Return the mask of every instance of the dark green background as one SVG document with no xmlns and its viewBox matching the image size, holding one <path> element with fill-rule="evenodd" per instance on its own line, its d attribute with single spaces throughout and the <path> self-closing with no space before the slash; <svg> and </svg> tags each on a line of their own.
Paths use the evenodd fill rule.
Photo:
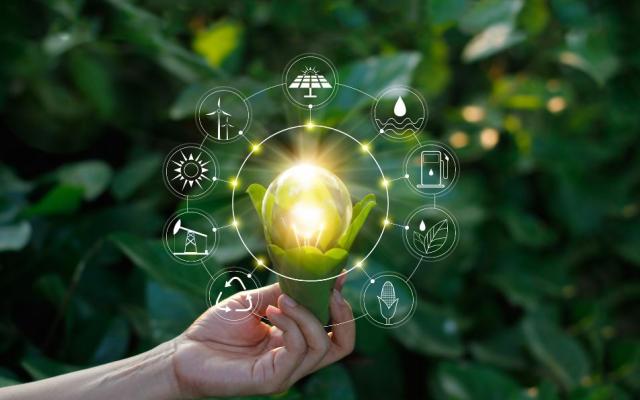
<svg viewBox="0 0 640 400">
<path fill-rule="evenodd" d="M 640 396 L 640 223 L 639 93 L 638 2 L 559 0 L 442 0 L 401 2 L 291 1 L 49 1 L 2 2 L 0 9 L 0 108 L 2 131 L 0 150 L 0 383 L 4 385 L 37 379 L 134 355 L 180 333 L 204 308 L 204 290 L 209 279 L 204 269 L 185 267 L 170 260 L 158 240 L 164 220 L 181 205 L 163 185 L 160 171 L 164 155 L 177 144 L 202 140 L 191 117 L 198 97 L 212 86 L 231 85 L 248 94 L 280 82 L 282 68 L 296 54 L 312 51 L 326 55 L 338 66 L 341 81 L 373 94 L 392 84 L 411 84 L 428 100 L 431 118 L 422 136 L 456 144 L 463 171 L 457 187 L 438 202 L 456 215 L 461 227 L 461 244 L 447 260 L 422 265 L 413 280 L 421 298 L 414 318 L 398 330 L 383 330 L 359 319 L 356 352 L 342 362 L 305 379 L 279 398 L 580 399 L 631 399 Z M 342 88 L 332 103 L 316 116 L 323 123 L 370 135 L 369 99 Z M 304 121 L 305 113 L 292 107 L 277 90 L 256 98 L 251 134 L 256 136 Z M 416 260 L 398 250 L 401 236 L 391 233 L 366 267 L 373 273 L 387 269 L 409 274 Z M 251 266 L 236 237 L 228 234 L 208 266 L 214 272 L 221 265 Z M 229 217 L 229 191 L 221 184 L 199 205 L 221 220 Z M 392 170 L 411 146 L 378 139 L 374 148 Z M 426 201 L 397 183 L 395 219 Z M 223 175 L 233 176 L 238 161 L 227 153 L 246 151 L 246 143 L 237 142 L 222 154 L 211 144 L 221 162 Z M 352 274 L 344 292 L 356 307 L 363 276 Z M 496 147 L 481 140 L 495 134 L 500 137 Z"/>
</svg>

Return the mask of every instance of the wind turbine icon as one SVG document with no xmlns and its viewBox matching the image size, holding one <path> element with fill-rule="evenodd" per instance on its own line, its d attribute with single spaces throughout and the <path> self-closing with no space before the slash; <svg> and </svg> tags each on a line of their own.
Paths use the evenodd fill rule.
<svg viewBox="0 0 640 400">
<path fill-rule="evenodd" d="M 221 134 L 221 128 L 225 128 L 225 140 L 229 140 L 229 128 L 234 126 L 229 124 L 229 117 L 232 116 L 221 108 L 221 99 L 218 97 L 217 108 L 215 111 L 206 114 L 207 116 L 211 116 L 215 115 L 217 120 L 217 139 L 220 140 L 222 139 Z M 221 120 L 224 119 L 224 122 Z"/>
</svg>

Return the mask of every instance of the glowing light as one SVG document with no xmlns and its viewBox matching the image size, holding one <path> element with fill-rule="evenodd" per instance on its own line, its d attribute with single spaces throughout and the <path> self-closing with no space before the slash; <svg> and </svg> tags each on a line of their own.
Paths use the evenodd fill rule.
<svg viewBox="0 0 640 400">
<path fill-rule="evenodd" d="M 324 168 L 308 163 L 300 163 L 284 171 L 269 185 L 265 199 L 270 199 L 271 203 L 263 202 L 262 207 L 265 226 L 273 242 L 283 248 L 290 248 L 310 246 L 325 250 L 333 246 L 348 227 L 351 220 L 352 208 L 351 201 L 347 188 L 339 178 Z"/>
<path fill-rule="evenodd" d="M 265 262 L 263 258 L 262 257 L 258 257 L 260 258 L 257 258 L 256 263 L 258 267 L 265 267 Z"/>
<path fill-rule="evenodd" d="M 314 127 L 314 122 L 311 120 L 309 120 L 306 124 L 306 128 L 309 130 L 313 129 Z"/>
<path fill-rule="evenodd" d="M 369 144 L 362 144 L 361 148 L 363 152 L 367 153 L 370 152 L 370 148 Z"/>
<path fill-rule="evenodd" d="M 382 179 L 381 183 L 384 188 L 385 186 L 385 188 L 389 186 L 390 182 L 388 180 L 384 179 Z"/>
<path fill-rule="evenodd" d="M 355 267 L 359 268 L 363 268 L 363 263 L 361 260 L 359 261 L 355 264 Z"/>
<path fill-rule="evenodd" d="M 499 132 L 494 128 L 484 128 L 480 133 L 480 142 L 483 148 L 488 150 L 495 147 L 499 141 Z"/>
<path fill-rule="evenodd" d="M 454 132 L 453 132 L 449 139 L 450 144 L 455 148 L 461 148 L 467 146 L 469 142 L 469 138 L 467 133 L 463 131 L 456 131 Z"/>
<path fill-rule="evenodd" d="M 258 144 L 252 144 L 252 148 L 251 146 L 253 152 L 258 152 L 261 148 L 262 147 Z"/>
<path fill-rule="evenodd" d="M 405 174 L 404 177 L 406 179 L 410 178 L 409 177 L 409 174 Z"/>
<path fill-rule="evenodd" d="M 235 179 L 233 179 L 229 181 L 229 183 L 233 188 L 234 186 L 234 188 L 238 186 L 238 181 Z"/>
<path fill-rule="evenodd" d="M 479 122 L 484 119 L 485 115 L 485 111 L 483 107 L 473 105 L 469 105 L 462 108 L 462 115 L 464 119 L 468 122 Z"/>
<path fill-rule="evenodd" d="M 547 105 L 546 105 L 549 112 L 556 113 L 558 113 L 562 111 L 566 108 L 566 101 L 563 97 L 559 96 L 554 96 L 548 100 Z"/>
<path fill-rule="evenodd" d="M 324 214 L 321 208 L 313 204 L 305 203 L 298 203 L 293 208 L 291 212 L 292 228 L 298 242 L 301 238 L 306 245 L 312 240 L 319 240 L 321 234 L 324 227 Z"/>
<path fill-rule="evenodd" d="M 234 219 L 232 222 L 232 224 L 234 227 L 238 227 L 239 223 L 238 220 Z"/>
<path fill-rule="evenodd" d="M 383 222 L 384 226 L 386 226 L 390 224 L 391 222 L 387 219 L 386 218 Z"/>
</svg>

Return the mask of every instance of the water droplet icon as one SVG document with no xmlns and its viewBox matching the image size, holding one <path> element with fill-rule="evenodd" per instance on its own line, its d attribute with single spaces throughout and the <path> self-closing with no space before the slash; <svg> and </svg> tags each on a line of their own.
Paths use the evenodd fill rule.
<svg viewBox="0 0 640 400">
<path fill-rule="evenodd" d="M 426 230 L 426 225 L 424 221 L 425 220 L 421 220 L 421 222 L 419 226 L 419 230 L 423 232 L 424 231 Z"/>
<path fill-rule="evenodd" d="M 429 172 L 429 176 L 433 176 L 434 174 L 433 169 L 430 169 Z"/>
<path fill-rule="evenodd" d="M 394 113 L 397 117 L 401 117 L 405 115 L 406 113 L 406 106 L 401 96 L 399 96 L 395 104 L 394 109 Z"/>
</svg>

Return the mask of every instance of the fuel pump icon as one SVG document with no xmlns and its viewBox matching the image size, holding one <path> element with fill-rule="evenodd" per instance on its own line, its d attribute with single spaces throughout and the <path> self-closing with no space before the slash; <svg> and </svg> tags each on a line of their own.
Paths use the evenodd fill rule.
<svg viewBox="0 0 640 400">
<path fill-rule="evenodd" d="M 449 165 L 449 157 L 445 153 L 443 161 L 443 155 L 441 151 L 436 150 L 421 151 L 421 176 L 420 183 L 415 186 L 420 189 L 435 188 L 444 188 L 443 179 L 448 181 Z"/>
</svg>

